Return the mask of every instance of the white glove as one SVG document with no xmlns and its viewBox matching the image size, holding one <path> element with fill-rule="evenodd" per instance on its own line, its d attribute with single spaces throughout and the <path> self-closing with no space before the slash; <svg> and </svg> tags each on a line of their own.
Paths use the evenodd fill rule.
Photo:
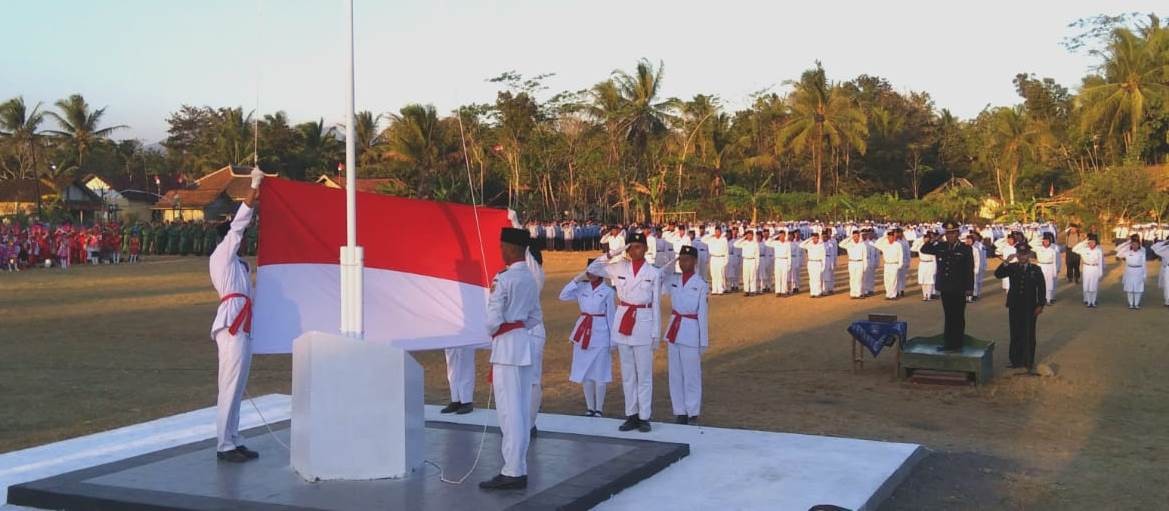
<svg viewBox="0 0 1169 511">
<path fill-rule="evenodd" d="M 257 167 L 252 170 L 250 174 L 251 182 L 251 189 L 258 189 L 261 183 L 265 176 L 264 172 Z"/>
</svg>

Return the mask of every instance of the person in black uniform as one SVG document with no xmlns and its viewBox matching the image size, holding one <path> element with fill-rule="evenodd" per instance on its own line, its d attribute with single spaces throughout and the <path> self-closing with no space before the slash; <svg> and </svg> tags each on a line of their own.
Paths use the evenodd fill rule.
<svg viewBox="0 0 1169 511">
<path fill-rule="evenodd" d="M 965 336 L 965 309 L 967 297 L 972 295 L 974 280 L 974 257 L 971 247 L 959 241 L 959 227 L 954 221 L 944 222 L 945 240 L 936 239 L 921 247 L 921 253 L 935 256 L 937 260 L 937 287 L 941 294 L 943 308 L 945 316 L 944 343 L 938 351 L 951 352 L 961 352 Z"/>
<path fill-rule="evenodd" d="M 1037 318 L 1042 313 L 1046 300 L 1046 282 L 1040 267 L 1030 262 L 1032 252 L 1026 244 L 1021 243 L 1016 245 L 1016 254 L 1009 256 L 995 271 L 995 278 L 1010 278 L 1010 288 L 1007 293 L 1006 305 L 1009 311 L 1010 335 L 1009 358 L 1009 368 L 1026 367 L 1029 374 L 1034 374 Z"/>
</svg>

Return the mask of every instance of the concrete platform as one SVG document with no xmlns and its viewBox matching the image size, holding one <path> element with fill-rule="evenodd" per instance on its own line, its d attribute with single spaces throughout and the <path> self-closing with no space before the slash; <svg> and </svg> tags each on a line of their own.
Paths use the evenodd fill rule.
<svg viewBox="0 0 1169 511">
<path fill-rule="evenodd" d="M 655 423 L 653 433 L 618 433 L 619 420 L 543 414 L 537 422 L 543 438 L 553 439 L 550 432 L 685 444 L 690 444 L 690 456 L 597 505 L 595 509 L 733 509 L 806 510 L 817 504 L 832 504 L 851 509 L 875 509 L 903 479 L 926 451 L 917 445 L 803 435 Z M 0 488 L 174 447 L 213 436 L 214 409 L 208 408 L 125 428 L 0 455 Z M 472 426 L 495 425 L 495 412 L 483 409 L 464 416 L 439 415 L 437 407 L 429 406 L 426 419 L 450 421 Z M 270 422 L 288 419 L 288 396 L 269 395 L 255 400 Z M 491 473 L 499 467 L 498 449 L 485 447 L 480 469 Z M 258 416 L 245 401 L 242 423 L 250 428 L 259 425 Z M 448 471 L 460 475 L 465 468 L 447 467 Z M 264 452 L 273 455 L 279 447 L 265 447 Z M 437 480 L 436 469 L 426 477 Z M 16 510 L 15 506 L 0 507 L 6 511 Z M 476 473 L 467 482 L 478 481 Z M 200 466 L 205 458 L 196 456 Z"/>
</svg>

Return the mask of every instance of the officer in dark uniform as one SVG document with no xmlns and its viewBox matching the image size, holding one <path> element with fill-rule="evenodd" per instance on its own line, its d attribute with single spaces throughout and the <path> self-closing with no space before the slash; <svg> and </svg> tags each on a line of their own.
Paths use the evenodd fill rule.
<svg viewBox="0 0 1169 511">
<path fill-rule="evenodd" d="M 1039 266 L 1029 261 L 1033 255 L 1029 246 L 1020 242 L 1016 247 L 1016 254 L 1009 256 L 995 271 L 995 277 L 1000 279 L 1009 278 L 1010 282 L 1006 305 L 1009 310 L 1010 336 L 1009 357 L 1009 368 L 1027 367 L 1029 373 L 1034 374 L 1034 366 L 1036 347 L 1036 322 L 1046 303 L 1046 280 Z"/>
<path fill-rule="evenodd" d="M 974 280 L 974 257 L 971 247 L 959 242 L 959 227 L 954 221 L 944 222 L 945 236 L 943 241 L 937 239 L 921 247 L 922 253 L 936 256 L 937 262 L 937 288 L 940 292 L 945 316 L 944 343 L 938 351 L 953 352 L 961 351 L 965 336 L 965 309 L 967 297 L 972 295 Z"/>
</svg>

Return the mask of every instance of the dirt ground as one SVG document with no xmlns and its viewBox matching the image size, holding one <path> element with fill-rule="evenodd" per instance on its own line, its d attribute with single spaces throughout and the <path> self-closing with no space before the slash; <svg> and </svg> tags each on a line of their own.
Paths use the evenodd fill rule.
<svg viewBox="0 0 1169 511">
<path fill-rule="evenodd" d="M 881 509 L 1169 509 L 1169 381 L 1164 376 L 1169 358 L 1169 310 L 1161 306 L 1160 289 L 1149 279 L 1143 311 L 1126 310 L 1118 282 L 1120 268 L 1113 264 L 1102 286 L 1099 309 L 1082 308 L 1078 286 L 1060 285 L 1056 303 L 1040 317 L 1038 357 L 1057 372 L 1048 378 L 1014 376 L 1006 369 L 1007 331 L 1003 292 L 988 278 L 982 301 L 968 307 L 968 334 L 998 341 L 995 381 L 983 387 L 943 387 L 894 382 L 891 353 L 868 359 L 861 373 L 850 373 L 850 341 L 845 326 L 871 312 L 889 312 L 909 321 L 911 337 L 941 332 L 941 302 L 921 303 L 916 284 L 901 301 L 849 300 L 846 291 L 824 299 L 726 296 L 711 298 L 711 348 L 705 356 L 703 421 L 705 425 L 920 443 L 932 452 Z M 0 275 L 0 453 L 212 405 L 215 394 L 215 349 L 207 334 L 217 299 L 206 277 L 206 258 L 157 258 L 138 265 L 78 267 L 65 272 L 42 270 Z M 547 254 L 548 281 L 543 296 L 549 339 L 546 352 L 544 411 L 577 414 L 585 408 L 579 388 L 566 380 L 571 350 L 566 336 L 577 314 L 574 304 L 555 300 L 566 280 L 583 267 L 586 254 Z M 257 356 L 248 387 L 250 395 L 290 391 L 290 357 Z M 442 353 L 423 353 L 428 403 L 447 402 Z M 664 356 L 658 355 L 655 374 L 655 420 L 670 420 Z M 619 385 L 610 385 L 605 413 L 618 416 L 622 403 Z M 478 356 L 480 383 L 488 362 L 485 351 Z M 839 265 L 838 291 L 848 286 L 843 265 Z M 485 404 L 487 387 L 479 384 L 477 404 Z"/>
</svg>

